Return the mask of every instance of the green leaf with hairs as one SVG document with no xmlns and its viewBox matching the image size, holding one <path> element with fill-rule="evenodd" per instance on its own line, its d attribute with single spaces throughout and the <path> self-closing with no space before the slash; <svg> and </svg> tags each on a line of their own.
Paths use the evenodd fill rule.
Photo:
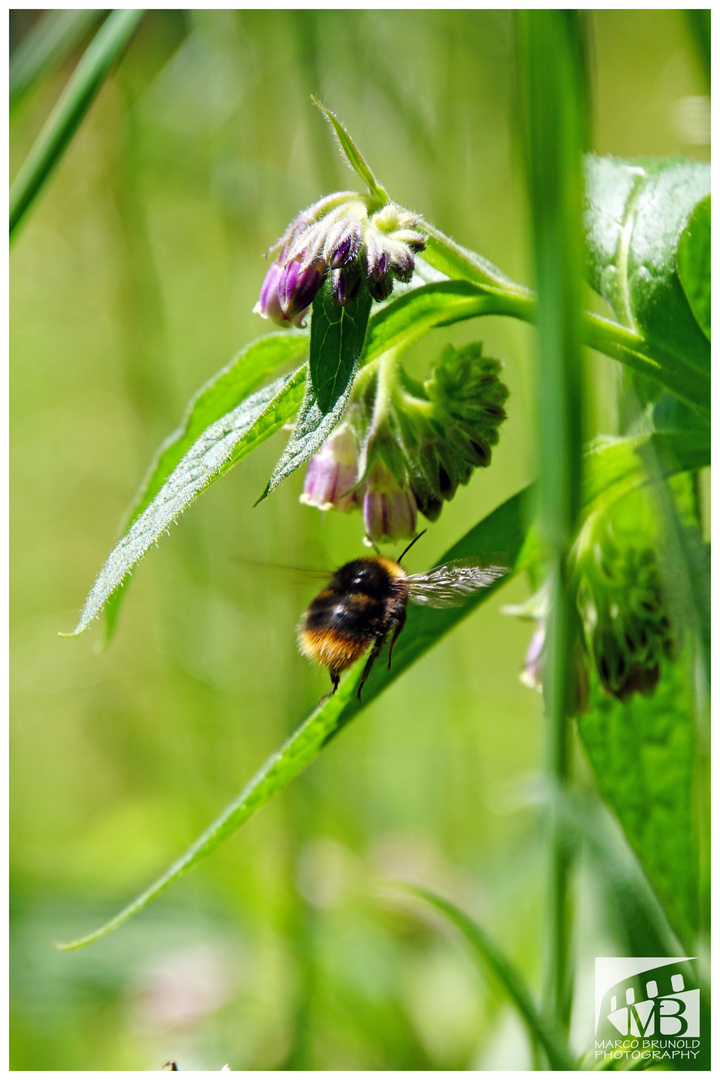
<svg viewBox="0 0 720 1080">
<path fill-rule="evenodd" d="M 663 662 L 661 679 L 651 698 L 636 694 L 623 703 L 594 685 L 588 712 L 578 719 L 579 733 L 594 771 L 601 794 L 616 815 L 683 948 L 691 949 L 698 918 L 696 825 L 693 804 L 693 784 L 695 749 L 695 730 L 692 668 L 686 654 L 677 662 Z"/>
<path fill-rule="evenodd" d="M 710 360 L 709 344 L 684 290 L 679 273 L 679 249 L 689 224 L 694 218 L 699 204 L 706 200 L 710 190 L 710 171 L 708 165 L 672 159 L 637 163 L 589 155 L 586 162 L 586 205 L 585 220 L 591 285 L 607 300 L 622 323 L 639 331 L 661 360 L 674 358 L 677 363 L 707 374 Z"/>
<path fill-rule="evenodd" d="M 710 195 L 697 204 L 679 241 L 677 257 L 679 278 L 691 308 L 700 327 L 707 338 L 711 339 L 711 218 Z"/>
<path fill-rule="evenodd" d="M 279 484 L 317 452 L 341 420 L 352 394 L 354 380 L 363 350 L 372 301 L 367 289 L 363 288 L 357 298 L 343 307 L 334 302 L 329 274 L 313 302 L 311 329 L 309 372 L 304 398 L 291 436 L 258 503 L 266 498 Z"/>
<path fill-rule="evenodd" d="M 104 605 L 151 547 L 201 493 L 293 417 L 301 403 L 307 368 L 303 366 L 290 376 L 282 377 L 246 398 L 241 404 L 205 428 L 164 481 L 159 491 L 148 505 L 135 519 L 113 551 L 101 571 L 87 599 L 77 626 L 69 636 L 80 634 L 100 612 Z"/>
<path fill-rule="evenodd" d="M 243 349 L 224 367 L 202 386 L 191 399 L 179 427 L 162 443 L 127 513 L 121 532 L 125 533 L 133 522 L 143 513 L 163 487 L 179 463 L 207 428 L 236 407 L 273 372 L 279 368 L 298 362 L 308 350 L 308 335 L 294 332 L 277 332 L 256 340 Z M 126 577 L 109 598 L 105 610 L 105 641 L 109 642 L 115 630 L 119 613 L 130 578 Z"/>
<path fill-rule="evenodd" d="M 383 203 L 390 202 L 389 198 L 383 187 L 378 182 L 369 166 L 361 154 L 347 131 L 335 115 L 313 95 L 312 99 L 332 127 L 343 155 L 350 166 L 367 186 L 372 194 L 377 196 Z"/>
</svg>

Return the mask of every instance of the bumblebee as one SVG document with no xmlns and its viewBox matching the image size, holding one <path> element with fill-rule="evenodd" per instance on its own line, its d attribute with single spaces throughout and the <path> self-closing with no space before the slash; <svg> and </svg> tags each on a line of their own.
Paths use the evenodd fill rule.
<svg viewBox="0 0 720 1080">
<path fill-rule="evenodd" d="M 310 604 L 297 627 L 298 648 L 302 654 L 328 668 L 333 687 L 331 695 L 337 690 L 340 674 L 370 649 L 357 691 L 358 700 L 372 667 L 385 642 L 389 639 L 388 670 L 391 665 L 393 648 L 405 624 L 408 601 L 437 608 L 458 606 L 478 589 L 490 585 L 507 572 L 508 566 L 488 564 L 477 559 L 459 559 L 419 574 L 409 575 L 399 561 L 378 555 L 358 558 L 343 565 Z M 402 553 L 400 560 L 420 537 L 422 533 Z"/>
</svg>

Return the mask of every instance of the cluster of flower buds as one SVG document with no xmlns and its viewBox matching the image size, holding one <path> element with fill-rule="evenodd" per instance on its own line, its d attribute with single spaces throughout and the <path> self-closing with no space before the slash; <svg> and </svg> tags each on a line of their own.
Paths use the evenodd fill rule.
<svg viewBox="0 0 720 1080">
<path fill-rule="evenodd" d="M 623 702 L 637 692 L 651 696 L 660 678 L 662 659 L 675 659 L 678 643 L 668 617 L 656 552 L 652 547 L 638 545 L 637 538 L 613 530 L 611 523 L 604 519 L 594 530 L 590 543 L 586 543 L 578 561 L 580 572 L 577 599 L 587 653 L 591 657 L 602 685 L 611 694 Z"/>
<path fill-rule="evenodd" d="M 350 192 L 339 192 L 322 199 L 297 216 L 271 250 L 280 249 L 280 253 L 267 271 L 254 312 L 281 325 L 301 325 L 327 274 L 331 275 L 333 298 L 341 307 L 356 298 L 364 285 L 374 300 L 383 301 L 392 293 L 394 281 L 409 282 L 415 269 L 415 254 L 425 249 L 425 238 L 418 228 L 420 218 L 390 202 L 381 205 L 372 197 Z"/>
<path fill-rule="evenodd" d="M 655 536 L 650 516 L 643 517 L 643 506 L 636 505 L 624 519 L 616 507 L 611 518 L 604 512 L 596 513 L 587 520 L 580 533 L 573 554 L 574 587 L 580 626 L 580 636 L 573 662 L 573 713 L 578 714 L 586 708 L 589 688 L 588 668 L 594 669 L 600 684 L 607 693 L 624 702 L 637 692 L 649 697 L 653 694 L 660 678 L 662 661 L 675 659 L 678 649 L 678 640 L 670 621 L 655 548 L 649 543 Z M 548 604 L 548 589 L 541 589 L 525 606 L 505 609 L 507 613 L 538 619 L 537 626 L 529 646 L 521 681 L 532 688 L 542 690 L 545 661 L 545 633 Z"/>
<path fill-rule="evenodd" d="M 392 356 L 385 356 L 359 377 L 354 400 L 343 422 L 308 464 L 302 502 L 323 509 L 362 509 L 367 537 L 373 543 L 391 542 L 412 537 L 416 531 L 418 510 L 430 520 L 437 520 L 444 502 L 452 498 L 460 483 L 467 484 L 474 468 L 489 466 L 499 427 L 506 417 L 503 405 L 509 392 L 500 379 L 501 363 L 482 355 L 482 346 L 474 343 L 460 350 L 446 347 L 429 380 L 422 384 L 412 381 Z"/>
<path fill-rule="evenodd" d="M 475 468 L 490 466 L 493 448 L 498 442 L 500 425 L 506 418 L 505 404 L 509 391 L 499 377 L 502 367 L 499 361 L 483 356 L 482 343 L 473 343 L 459 350 L 450 345 L 445 348 L 429 380 L 411 394 L 405 393 L 406 408 L 399 413 L 399 424 L 408 459 L 410 486 L 420 511 L 432 522 L 439 516 L 443 502 L 453 499 L 459 484 L 467 484 Z"/>
</svg>

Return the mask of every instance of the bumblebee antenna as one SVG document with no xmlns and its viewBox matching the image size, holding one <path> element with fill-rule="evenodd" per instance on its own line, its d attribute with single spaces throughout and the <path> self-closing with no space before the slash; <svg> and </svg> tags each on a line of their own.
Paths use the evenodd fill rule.
<svg viewBox="0 0 720 1080">
<path fill-rule="evenodd" d="M 397 561 L 400 564 L 402 560 L 407 553 L 412 547 L 427 531 L 427 529 L 425 529 L 416 536 L 404 550 Z"/>
</svg>

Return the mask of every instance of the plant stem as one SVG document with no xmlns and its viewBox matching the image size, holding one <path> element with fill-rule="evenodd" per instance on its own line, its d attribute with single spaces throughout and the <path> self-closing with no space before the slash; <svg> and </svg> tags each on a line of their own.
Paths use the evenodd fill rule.
<svg viewBox="0 0 720 1080">
<path fill-rule="evenodd" d="M 610 319 L 588 312 L 583 312 L 581 318 L 582 343 L 623 363 L 637 373 L 660 383 L 702 415 L 709 416 L 710 376 L 687 364 L 655 343 L 650 347 L 640 334 Z M 467 309 L 464 318 L 485 315 L 503 315 L 538 325 L 538 297 L 529 289 L 502 277 L 499 270 L 491 269 L 500 277 L 493 277 L 488 269 L 479 268 L 479 256 L 461 249 L 437 230 L 432 231 L 434 245 L 431 258 L 426 260 L 455 280 L 466 280 L 478 289 L 476 310 Z"/>
<path fill-rule="evenodd" d="M 571 927 L 570 892 L 571 854 L 563 821 L 562 802 L 570 782 L 570 706 L 572 695 L 575 626 L 566 567 L 581 502 L 581 457 L 583 425 L 581 285 L 583 265 L 582 234 L 582 153 L 586 136 L 586 101 L 582 45 L 578 13 L 565 10 L 526 10 L 517 17 L 520 70 L 524 85 L 528 186 L 532 217 L 538 300 L 540 511 L 540 529 L 549 554 L 552 602 L 547 631 L 547 658 L 544 677 L 546 710 L 546 767 L 551 795 L 548 818 L 548 905 L 544 1010 L 561 1033 L 568 1033 L 571 1005 L 570 952 Z"/>
<path fill-rule="evenodd" d="M 91 26 L 105 16 L 106 12 L 96 9 L 65 10 L 60 9 L 49 11 L 37 21 L 14 50 L 10 59 L 9 82 L 10 105 L 15 104 L 24 93 L 51 68 L 61 62 Z"/>
<path fill-rule="evenodd" d="M 102 85 L 110 69 L 125 48 L 143 13 L 143 9 L 117 9 L 109 16 L 87 49 L 21 167 L 12 185 L 10 195 L 10 233 L 11 237 L 44 185 L 48 177 L 66 149 Z"/>
</svg>

